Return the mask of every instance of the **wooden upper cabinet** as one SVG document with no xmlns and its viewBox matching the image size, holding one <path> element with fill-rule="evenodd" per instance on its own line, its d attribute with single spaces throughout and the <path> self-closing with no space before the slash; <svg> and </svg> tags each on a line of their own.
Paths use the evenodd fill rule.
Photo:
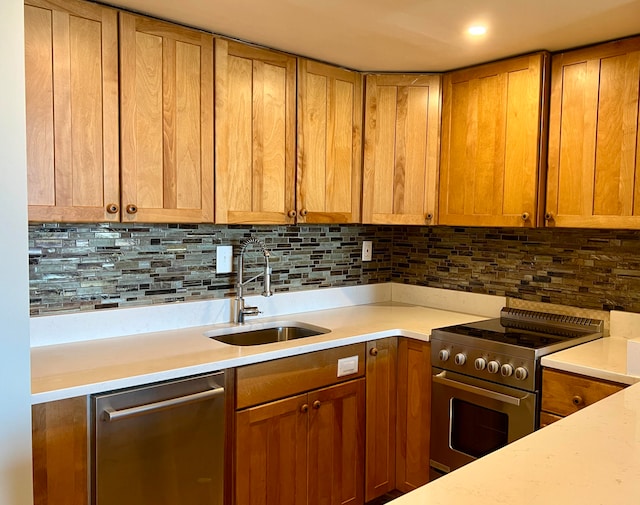
<svg viewBox="0 0 640 505">
<path fill-rule="evenodd" d="M 215 111 L 216 115 L 216 223 L 289 224 L 295 223 L 295 161 L 296 57 L 223 39 L 216 39 Z"/>
<path fill-rule="evenodd" d="M 640 76 L 640 37 L 637 37 L 555 55 L 552 60 L 552 77 L 547 194 L 547 226 L 610 228 L 640 228 L 640 120 L 639 116 Z"/>
<path fill-rule="evenodd" d="M 298 59 L 298 156 L 296 198 L 298 212 L 297 221 L 301 223 L 355 223 L 360 221 L 362 120 L 362 77 L 359 73 L 303 59 Z"/>
<path fill-rule="evenodd" d="M 543 184 L 541 165 L 544 142 L 543 128 L 545 121 L 543 109 L 548 61 L 547 52 L 530 55 L 465 69 L 445 74 L 443 82 L 443 107 L 439 205 L 439 223 L 447 225 L 535 227 L 541 212 L 540 202 Z"/>
<path fill-rule="evenodd" d="M 25 5 L 25 43 L 27 155 L 29 221 L 69 221 L 102 222 L 119 220 L 118 95 L 117 11 L 86 2 L 71 0 L 26 0 Z"/>
<path fill-rule="evenodd" d="M 120 13 L 120 70 L 122 197 L 122 222 L 213 222 L 213 35 L 132 14 Z"/>
<path fill-rule="evenodd" d="M 437 223 L 436 213 L 440 118 L 440 75 L 366 75 L 365 134 L 362 218 L 363 223 L 424 225 Z"/>
</svg>

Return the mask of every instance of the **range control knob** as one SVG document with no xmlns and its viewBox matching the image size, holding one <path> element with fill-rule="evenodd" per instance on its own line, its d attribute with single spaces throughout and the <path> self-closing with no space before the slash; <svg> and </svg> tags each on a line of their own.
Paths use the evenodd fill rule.
<svg viewBox="0 0 640 505">
<path fill-rule="evenodd" d="M 487 365 L 487 371 L 492 374 L 497 374 L 500 370 L 500 364 L 498 361 L 492 360 Z"/>
<path fill-rule="evenodd" d="M 478 358 L 477 357 L 474 363 L 475 369 L 481 371 L 485 369 L 487 365 L 487 363 L 485 359 L 481 357 Z"/>
<path fill-rule="evenodd" d="M 444 362 L 448 360 L 450 356 L 450 354 L 449 350 L 445 349 L 443 349 L 439 351 L 439 359 Z"/>
<path fill-rule="evenodd" d="M 454 361 L 456 365 L 461 366 L 465 364 L 466 362 L 466 355 L 463 353 L 457 353 L 455 356 Z"/>
<path fill-rule="evenodd" d="M 524 367 L 517 367 L 515 370 L 515 378 L 518 380 L 525 380 L 528 376 L 528 370 Z"/>
<path fill-rule="evenodd" d="M 500 371 L 502 376 L 505 377 L 509 377 L 514 374 L 514 369 L 512 365 L 510 364 L 504 364 L 503 366 L 502 364 Z"/>
</svg>

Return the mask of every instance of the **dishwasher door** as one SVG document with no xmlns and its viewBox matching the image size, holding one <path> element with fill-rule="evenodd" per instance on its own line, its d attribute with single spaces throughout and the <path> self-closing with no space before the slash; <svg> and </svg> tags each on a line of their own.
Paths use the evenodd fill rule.
<svg viewBox="0 0 640 505">
<path fill-rule="evenodd" d="M 224 430 L 224 371 L 197 377 L 92 396 L 93 437 L 92 442 L 92 504 L 97 505 L 173 505 L 178 504 L 201 505 L 223 505 Z"/>
</svg>

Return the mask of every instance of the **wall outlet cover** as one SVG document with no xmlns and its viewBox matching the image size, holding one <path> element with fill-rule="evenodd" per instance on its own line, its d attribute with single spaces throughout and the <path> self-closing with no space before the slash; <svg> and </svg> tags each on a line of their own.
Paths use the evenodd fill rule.
<svg viewBox="0 0 640 505">
<path fill-rule="evenodd" d="M 365 241 L 367 240 L 363 241 L 362 250 L 362 261 L 371 261 L 372 259 L 372 241 Z"/>
<path fill-rule="evenodd" d="M 230 245 L 226 246 L 217 246 L 216 251 L 216 273 L 231 273 L 233 270 L 233 247 Z"/>
</svg>

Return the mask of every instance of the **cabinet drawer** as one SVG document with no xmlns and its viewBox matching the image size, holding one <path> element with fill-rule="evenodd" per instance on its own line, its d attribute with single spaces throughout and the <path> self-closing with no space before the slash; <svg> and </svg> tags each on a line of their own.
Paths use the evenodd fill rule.
<svg viewBox="0 0 640 505">
<path fill-rule="evenodd" d="M 286 397 L 314 389 L 364 376 L 365 364 L 365 343 L 324 350 L 241 367 L 237 368 L 236 381 L 236 408 L 240 409 Z M 358 371 L 338 378 L 338 360 L 342 358 L 358 356 Z"/>
<path fill-rule="evenodd" d="M 542 388 L 542 410 L 562 416 L 571 414 L 606 397 L 623 389 L 623 385 L 572 374 L 544 369 L 543 373 Z"/>
<path fill-rule="evenodd" d="M 542 428 L 562 419 L 562 417 L 557 415 L 542 411 L 541 413 L 540 411 L 540 428 Z"/>
</svg>

